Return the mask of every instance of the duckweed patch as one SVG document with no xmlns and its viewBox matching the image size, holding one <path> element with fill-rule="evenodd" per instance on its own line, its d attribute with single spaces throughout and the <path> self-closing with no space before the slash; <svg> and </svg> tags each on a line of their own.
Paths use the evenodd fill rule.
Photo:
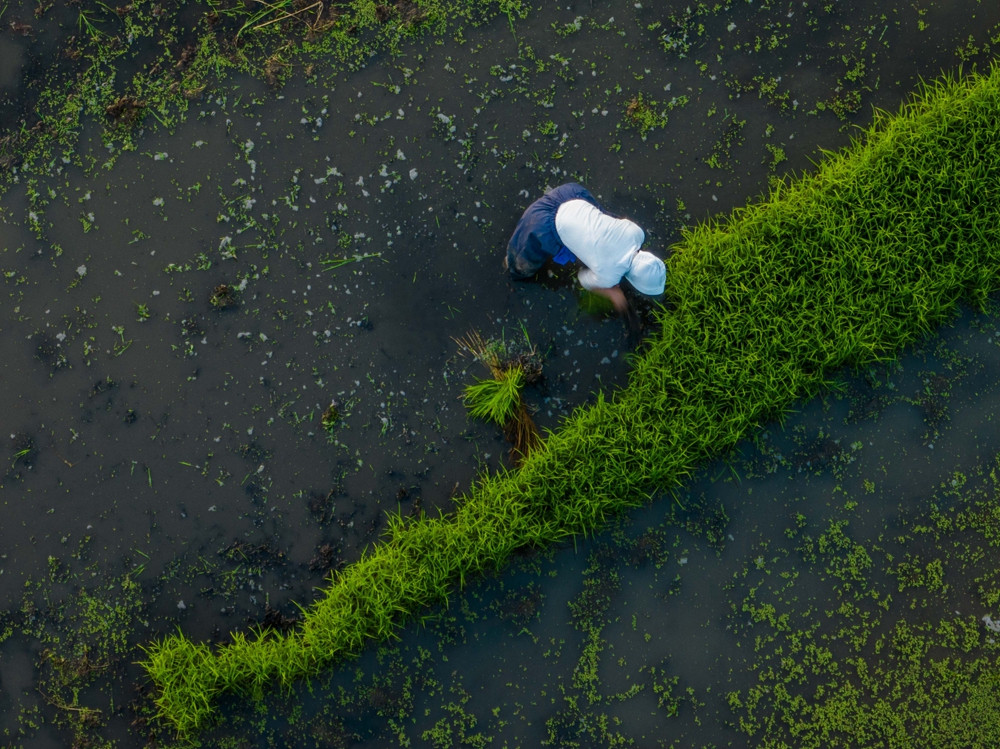
<svg viewBox="0 0 1000 749">
<path fill-rule="evenodd" d="M 815 540 L 806 536 L 798 547 L 770 548 L 765 570 L 791 554 L 804 562 L 777 577 L 745 567 L 735 586 L 746 595 L 731 619 L 732 631 L 754 637 L 758 683 L 745 691 L 731 692 L 726 699 L 739 716 L 739 728 L 760 747 L 912 746 L 917 747 L 950 747 L 987 746 L 1000 740 L 993 715 L 997 707 L 998 653 L 989 615 L 977 613 L 994 607 L 997 600 L 973 594 L 985 579 L 995 576 L 979 566 L 996 535 L 997 463 L 977 467 L 975 483 L 942 483 L 927 514 L 905 519 L 904 534 L 882 534 L 864 545 L 848 538 L 849 520 L 833 521 Z M 927 548 L 935 557 L 926 561 L 900 549 Z M 831 591 L 825 599 L 816 595 L 817 590 Z M 882 576 L 873 576 L 874 567 L 882 567 Z"/>
</svg>

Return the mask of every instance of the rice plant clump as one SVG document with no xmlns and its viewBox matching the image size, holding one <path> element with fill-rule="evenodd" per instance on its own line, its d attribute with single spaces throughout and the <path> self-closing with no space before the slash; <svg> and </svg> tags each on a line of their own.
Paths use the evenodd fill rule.
<svg viewBox="0 0 1000 749">
<path fill-rule="evenodd" d="M 328 433 L 332 433 L 335 429 L 339 421 L 341 416 L 338 402 L 334 399 L 324 411 L 321 416 L 320 422 L 323 429 Z"/>
<path fill-rule="evenodd" d="M 630 100 L 626 107 L 625 114 L 626 122 L 638 131 L 644 140 L 649 131 L 657 127 L 662 128 L 667 125 L 667 116 L 666 111 L 657 112 L 655 108 L 659 106 L 658 101 L 644 99 L 642 93 Z"/>
<path fill-rule="evenodd" d="M 522 405 L 521 394 L 525 379 L 523 370 L 519 367 L 515 366 L 502 371 L 493 379 L 478 380 L 473 384 L 466 386 L 463 398 L 470 414 L 474 417 L 494 422 L 499 426 L 504 427 Z"/>
<path fill-rule="evenodd" d="M 541 444 L 540 436 L 521 394 L 525 383 L 537 381 L 541 376 L 541 363 L 539 355 L 533 346 L 519 347 L 504 340 L 484 340 L 477 331 L 472 331 L 463 339 L 455 339 L 459 344 L 490 369 L 493 378 L 476 382 L 466 387 L 463 398 L 471 416 L 493 422 L 503 428 L 505 437 L 511 445 L 511 459 L 518 466 L 529 453 Z"/>
<path fill-rule="evenodd" d="M 238 292 L 235 286 L 224 284 L 219 284 L 214 288 L 209 301 L 213 307 L 219 310 L 227 310 L 236 308 L 239 304 Z"/>
<path fill-rule="evenodd" d="M 614 311 L 614 307 L 612 303 L 608 298 L 582 288 L 579 297 L 579 305 L 580 309 L 589 314 L 601 317 L 611 315 Z"/>
</svg>

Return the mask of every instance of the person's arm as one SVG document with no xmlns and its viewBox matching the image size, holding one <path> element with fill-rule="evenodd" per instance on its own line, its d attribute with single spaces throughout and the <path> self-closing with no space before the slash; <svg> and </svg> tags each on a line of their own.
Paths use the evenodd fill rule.
<svg viewBox="0 0 1000 749">
<path fill-rule="evenodd" d="M 594 293 L 598 294 L 610 300 L 618 314 L 625 315 L 629 309 L 627 301 L 618 284 L 608 288 L 592 288 L 588 290 Z"/>
<path fill-rule="evenodd" d="M 627 314 L 629 308 L 619 283 L 609 283 L 615 279 L 609 278 L 603 278 L 588 267 L 584 267 L 579 271 L 578 278 L 583 288 L 590 292 L 598 294 L 610 300 L 617 312 L 621 315 Z"/>
</svg>

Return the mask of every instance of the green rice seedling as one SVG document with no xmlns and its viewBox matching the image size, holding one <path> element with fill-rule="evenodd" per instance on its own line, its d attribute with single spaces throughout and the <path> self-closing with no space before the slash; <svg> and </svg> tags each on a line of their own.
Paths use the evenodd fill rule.
<svg viewBox="0 0 1000 749">
<path fill-rule="evenodd" d="M 500 372 L 496 378 L 482 380 L 478 380 L 473 384 L 466 386 L 463 398 L 471 416 L 489 421 L 503 427 L 514 418 L 521 405 L 521 390 L 524 384 L 524 372 L 519 368 L 513 367 Z"/>
<path fill-rule="evenodd" d="M 611 314 L 614 310 L 613 304 L 608 298 L 590 291 L 584 289 L 580 291 L 579 300 L 579 305 L 580 309 L 589 314 L 600 316 L 606 316 Z"/>
<path fill-rule="evenodd" d="M 472 330 L 463 338 L 452 338 L 460 347 L 472 354 L 473 358 L 487 366 L 494 378 L 499 378 L 504 370 L 508 356 L 507 348 L 504 341 L 495 339 L 484 340 L 476 330 Z"/>
<path fill-rule="evenodd" d="M 90 18 L 91 12 L 82 10 L 78 14 L 78 28 L 81 34 L 85 33 L 93 40 L 98 40 L 105 34 L 94 25 Z"/>
<path fill-rule="evenodd" d="M 504 340 L 485 341 L 475 329 L 462 339 L 453 339 L 488 367 L 493 375 L 492 380 L 480 380 L 466 387 L 463 399 L 472 416 L 494 422 L 503 428 L 505 437 L 511 445 L 511 459 L 518 466 L 524 458 L 541 443 L 541 438 L 520 393 L 529 378 L 537 379 L 541 373 L 541 365 L 537 352 L 531 344 L 522 326 L 528 349 L 514 356 L 510 348 Z"/>
<path fill-rule="evenodd" d="M 657 113 L 656 108 L 660 106 L 656 100 L 646 100 L 641 93 L 629 101 L 625 110 L 625 116 L 626 122 L 638 131 L 643 140 L 649 131 L 657 127 L 662 128 L 667 125 L 667 116 L 666 109 Z"/>
<path fill-rule="evenodd" d="M 593 533 L 623 509 L 645 505 L 656 492 L 679 486 L 704 460 L 724 454 L 766 420 L 783 417 L 799 402 L 833 387 L 839 368 L 884 362 L 952 316 L 962 300 L 984 309 L 988 295 L 1000 287 L 1000 205 L 992 194 L 1000 178 L 1000 65 L 993 62 L 988 74 L 947 79 L 925 86 L 921 95 L 893 116 L 880 111 L 863 139 L 820 163 L 813 174 L 775 181 L 765 199 L 683 232 L 678 249 L 668 260 L 667 291 L 673 309 L 659 314 L 660 329 L 642 354 L 633 358 L 629 387 L 574 412 L 557 431 L 524 455 L 518 469 L 483 477 L 450 514 L 437 518 L 393 519 L 383 539 L 358 562 L 340 571 L 291 634 L 237 639 L 214 650 L 175 634 L 150 645 L 144 666 L 157 687 L 160 716 L 185 733 L 208 723 L 213 699 L 226 690 L 249 694 L 273 682 L 287 686 L 357 652 L 370 642 L 394 636 L 407 621 L 421 618 L 477 574 L 502 566 L 514 550 Z"/>
<path fill-rule="evenodd" d="M 495 423 L 503 428 L 505 437 L 511 445 L 511 456 L 515 464 L 519 464 L 530 452 L 538 447 L 541 441 L 540 436 L 521 395 L 525 380 L 523 368 L 516 364 L 500 372 L 498 377 L 479 381 L 466 387 L 463 397 L 471 415 Z"/>
<path fill-rule="evenodd" d="M 355 262 L 359 262 L 371 258 L 382 258 L 382 252 L 372 253 L 356 254 L 349 257 L 331 258 L 320 260 L 323 271 L 329 271 L 334 270 L 343 266 Z"/>
<path fill-rule="evenodd" d="M 341 416 L 338 402 L 334 399 L 323 412 L 320 418 L 320 423 L 322 427 L 327 433 L 331 433 L 335 430 L 336 426 L 339 421 Z"/>
</svg>

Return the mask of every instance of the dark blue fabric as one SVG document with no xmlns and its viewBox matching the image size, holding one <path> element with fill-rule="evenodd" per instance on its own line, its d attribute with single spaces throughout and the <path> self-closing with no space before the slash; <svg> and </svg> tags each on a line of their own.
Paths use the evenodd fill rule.
<svg viewBox="0 0 1000 749">
<path fill-rule="evenodd" d="M 576 256 L 566 247 L 562 246 L 557 254 L 552 257 L 553 262 L 561 266 L 577 260 Z"/>
<path fill-rule="evenodd" d="M 563 245 L 556 230 L 555 219 L 559 206 L 570 200 L 583 199 L 600 209 L 600 205 L 591 193 L 578 183 L 567 183 L 554 189 L 531 204 L 523 214 L 508 245 L 507 256 L 509 273 L 513 279 L 518 280 L 531 277 L 550 259 L 561 265 L 577 260 L 570 250 Z"/>
</svg>

